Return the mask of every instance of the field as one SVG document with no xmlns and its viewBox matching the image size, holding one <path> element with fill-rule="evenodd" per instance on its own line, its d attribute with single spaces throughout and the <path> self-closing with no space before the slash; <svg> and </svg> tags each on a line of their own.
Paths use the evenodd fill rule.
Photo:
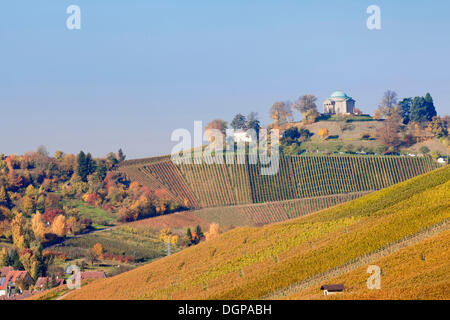
<svg viewBox="0 0 450 320">
<path fill-rule="evenodd" d="M 90 205 L 80 200 L 74 199 L 64 200 L 63 204 L 70 208 L 76 208 L 78 211 L 81 217 L 91 219 L 93 222 L 93 227 L 97 227 L 99 228 L 107 226 L 114 224 L 117 218 L 116 215 L 100 208 Z"/>
<path fill-rule="evenodd" d="M 450 168 L 448 166 L 338 206 L 292 220 L 257 228 L 242 227 L 223 234 L 217 239 L 205 242 L 131 271 L 84 286 L 81 290 L 74 291 L 64 298 L 72 299 L 256 299 L 351 261 L 450 218 Z"/>
<path fill-rule="evenodd" d="M 320 285 L 288 296 L 286 299 L 366 299 L 370 300 L 381 299 L 448 299 L 450 295 L 450 286 L 448 273 L 450 269 L 450 229 L 438 235 L 395 253 L 371 263 L 380 266 L 382 274 L 380 290 L 368 290 L 366 281 L 369 275 L 367 271 L 367 264 L 340 277 L 330 279 L 329 283 L 343 283 L 347 288 L 342 295 L 331 296 L 325 297 L 320 290 Z"/>
<path fill-rule="evenodd" d="M 172 197 L 181 201 L 187 200 L 192 208 L 207 208 L 242 205 L 256 203 L 272 202 L 314 197 L 379 190 L 438 168 L 438 164 L 429 157 L 379 156 L 333 155 L 305 155 L 300 156 L 280 156 L 280 170 L 276 175 L 264 176 L 260 174 L 261 164 L 252 164 L 246 159 L 245 164 L 210 164 L 203 162 L 199 164 L 182 164 L 175 166 L 167 156 L 153 159 L 134 160 L 121 166 L 121 170 L 131 178 L 153 189 L 166 189 Z"/>
<path fill-rule="evenodd" d="M 101 244 L 105 253 L 125 258 L 128 257 L 133 258 L 129 261 L 132 263 L 141 263 L 150 261 L 154 259 L 162 257 L 166 255 L 166 246 L 159 239 L 159 233 L 148 229 L 148 232 L 138 232 L 130 228 L 119 228 L 121 227 L 108 230 L 92 233 L 68 239 L 61 244 L 52 247 L 51 249 L 66 254 L 70 260 L 75 260 L 83 258 L 90 249 L 97 243 Z M 174 247 L 172 251 L 175 251 L 179 249 Z"/>
<path fill-rule="evenodd" d="M 200 218 L 192 213 L 196 211 L 189 212 L 185 212 L 175 213 L 141 220 L 129 223 L 118 228 L 128 230 L 135 230 L 135 232 L 141 233 L 154 232 L 159 233 L 160 230 L 170 228 L 174 232 L 180 232 L 184 233 L 187 227 L 194 227 L 198 225 L 204 230 L 208 230 L 210 223 L 206 220 Z"/>
</svg>

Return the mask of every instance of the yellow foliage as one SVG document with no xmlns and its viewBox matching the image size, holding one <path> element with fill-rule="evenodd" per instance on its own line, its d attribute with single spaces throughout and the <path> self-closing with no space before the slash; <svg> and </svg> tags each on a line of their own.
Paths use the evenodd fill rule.
<svg viewBox="0 0 450 320">
<path fill-rule="evenodd" d="M 35 215 L 32 218 L 32 229 L 34 233 L 36 239 L 41 242 L 45 239 L 45 235 L 47 231 L 45 225 L 42 220 L 42 216 L 38 210 Z"/>
<path fill-rule="evenodd" d="M 324 128 L 320 129 L 318 134 L 322 139 L 327 137 L 329 134 L 329 132 L 327 128 Z"/>
<path fill-rule="evenodd" d="M 205 233 L 206 241 L 213 240 L 219 237 L 219 225 L 215 223 L 212 223 L 210 226 L 209 230 L 210 231 Z"/>
<path fill-rule="evenodd" d="M 96 243 L 93 247 L 92 249 L 97 258 L 100 258 L 103 254 L 103 248 L 101 244 L 100 243 Z"/>
<path fill-rule="evenodd" d="M 24 249 L 26 248 L 25 237 L 25 219 L 22 214 L 23 213 L 18 213 L 14 218 L 11 224 L 12 235 L 13 237 L 13 242 L 16 247 L 20 249 Z"/>
<path fill-rule="evenodd" d="M 66 221 L 65 216 L 61 215 L 58 215 L 54 220 L 51 227 L 52 228 L 52 232 L 58 236 L 59 237 L 64 237 L 66 234 Z"/>
<path fill-rule="evenodd" d="M 35 204 L 33 199 L 29 196 L 24 196 L 22 199 L 22 205 L 23 209 L 25 212 L 30 213 L 34 210 L 34 206 Z"/>
</svg>

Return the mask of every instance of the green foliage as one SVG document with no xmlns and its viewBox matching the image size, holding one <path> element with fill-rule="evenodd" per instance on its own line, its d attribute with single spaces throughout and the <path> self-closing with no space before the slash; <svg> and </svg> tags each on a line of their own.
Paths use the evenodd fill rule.
<svg viewBox="0 0 450 320">
<path fill-rule="evenodd" d="M 235 116 L 230 124 L 233 129 L 236 130 L 243 130 L 247 128 L 247 126 L 246 117 L 240 113 Z"/>
<path fill-rule="evenodd" d="M 412 102 L 410 113 L 410 120 L 420 123 L 426 121 L 432 121 L 433 117 L 437 115 L 435 107 L 431 96 L 428 92 L 425 97 L 415 97 Z"/>
</svg>

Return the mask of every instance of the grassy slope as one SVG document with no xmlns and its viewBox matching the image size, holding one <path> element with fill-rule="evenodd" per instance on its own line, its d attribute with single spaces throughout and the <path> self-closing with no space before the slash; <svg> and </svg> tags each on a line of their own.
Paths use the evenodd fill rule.
<svg viewBox="0 0 450 320">
<path fill-rule="evenodd" d="M 239 228 L 224 234 L 218 239 L 195 246 L 168 257 L 123 274 L 88 285 L 68 295 L 68 299 L 203 299 L 207 298 L 224 299 L 250 299 L 259 297 L 340 265 L 369 252 L 449 218 L 450 214 L 450 166 L 432 172 L 339 206 L 290 221 L 260 228 Z"/>
<path fill-rule="evenodd" d="M 342 276 L 332 279 L 328 283 L 343 283 L 348 289 L 341 295 L 325 297 L 320 290 L 320 285 L 291 295 L 286 298 L 291 299 L 407 299 L 450 299 L 450 280 L 449 276 L 450 266 L 450 229 L 440 234 L 417 244 L 403 249 L 379 260 L 372 264 L 378 265 L 382 269 L 381 290 L 368 290 L 366 282 L 370 274 L 366 272 L 368 265 L 363 266 Z"/>
</svg>

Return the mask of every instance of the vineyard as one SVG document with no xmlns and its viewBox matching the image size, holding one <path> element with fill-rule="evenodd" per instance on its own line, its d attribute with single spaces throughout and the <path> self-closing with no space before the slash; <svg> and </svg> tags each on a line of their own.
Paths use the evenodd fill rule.
<svg viewBox="0 0 450 320">
<path fill-rule="evenodd" d="M 440 166 L 429 157 L 380 156 L 332 155 L 303 155 L 299 156 L 280 156 L 279 172 L 274 175 L 261 175 L 262 163 L 250 164 L 247 157 L 238 164 L 214 164 L 202 161 L 198 164 L 184 164 L 174 165 L 169 156 L 127 161 L 122 164 L 119 170 L 123 172 L 132 180 L 137 181 L 152 189 L 165 189 L 171 198 L 182 203 L 187 203 L 190 208 L 210 208 L 292 200 L 319 197 L 324 197 L 355 193 L 364 194 L 372 191 L 379 190 L 433 170 Z M 276 206 L 272 208 L 284 216 L 296 215 L 291 211 L 287 214 L 282 212 L 287 211 Z M 330 205 L 338 203 L 330 200 Z M 328 201 L 329 197 L 323 200 Z"/>
<path fill-rule="evenodd" d="M 222 234 L 219 238 L 205 242 L 131 271 L 84 286 L 79 290 L 72 291 L 65 298 L 72 299 L 256 299 L 352 262 L 359 258 L 386 248 L 392 244 L 417 234 L 450 218 L 450 167 L 445 167 L 429 173 L 367 195 L 343 204 L 291 220 L 258 228 L 244 227 Z M 415 278 L 414 286 L 426 285 L 427 278 Z"/>
<path fill-rule="evenodd" d="M 448 271 L 450 267 L 450 229 L 427 239 L 380 258 L 371 260 L 354 269 L 346 270 L 343 274 L 329 277 L 324 277 L 324 281 L 331 283 L 340 283 L 347 284 L 348 288 L 343 295 L 329 298 L 334 299 L 356 299 L 373 300 L 378 299 L 382 300 L 399 299 L 403 300 L 408 299 L 419 300 L 423 299 L 442 300 L 448 299 L 450 292 L 450 287 L 448 283 Z M 302 289 L 290 294 L 285 299 L 326 299 L 320 289 L 320 282 L 315 282 L 309 287 L 306 283 Z M 369 264 L 374 264 L 379 266 L 383 272 L 381 283 L 382 290 L 367 290 L 367 268 Z M 418 279 L 428 279 L 421 282 L 418 286 Z M 269 296 L 271 300 L 277 296 Z"/>
<path fill-rule="evenodd" d="M 349 201 L 353 200 L 369 193 L 367 192 L 353 193 L 298 199 L 275 202 L 269 202 L 258 204 L 234 206 L 219 208 L 208 208 L 192 211 L 190 214 L 197 216 L 202 219 L 212 223 L 217 223 L 226 228 L 240 226 L 259 226 L 282 221 L 298 217 L 334 206 Z"/>
</svg>

